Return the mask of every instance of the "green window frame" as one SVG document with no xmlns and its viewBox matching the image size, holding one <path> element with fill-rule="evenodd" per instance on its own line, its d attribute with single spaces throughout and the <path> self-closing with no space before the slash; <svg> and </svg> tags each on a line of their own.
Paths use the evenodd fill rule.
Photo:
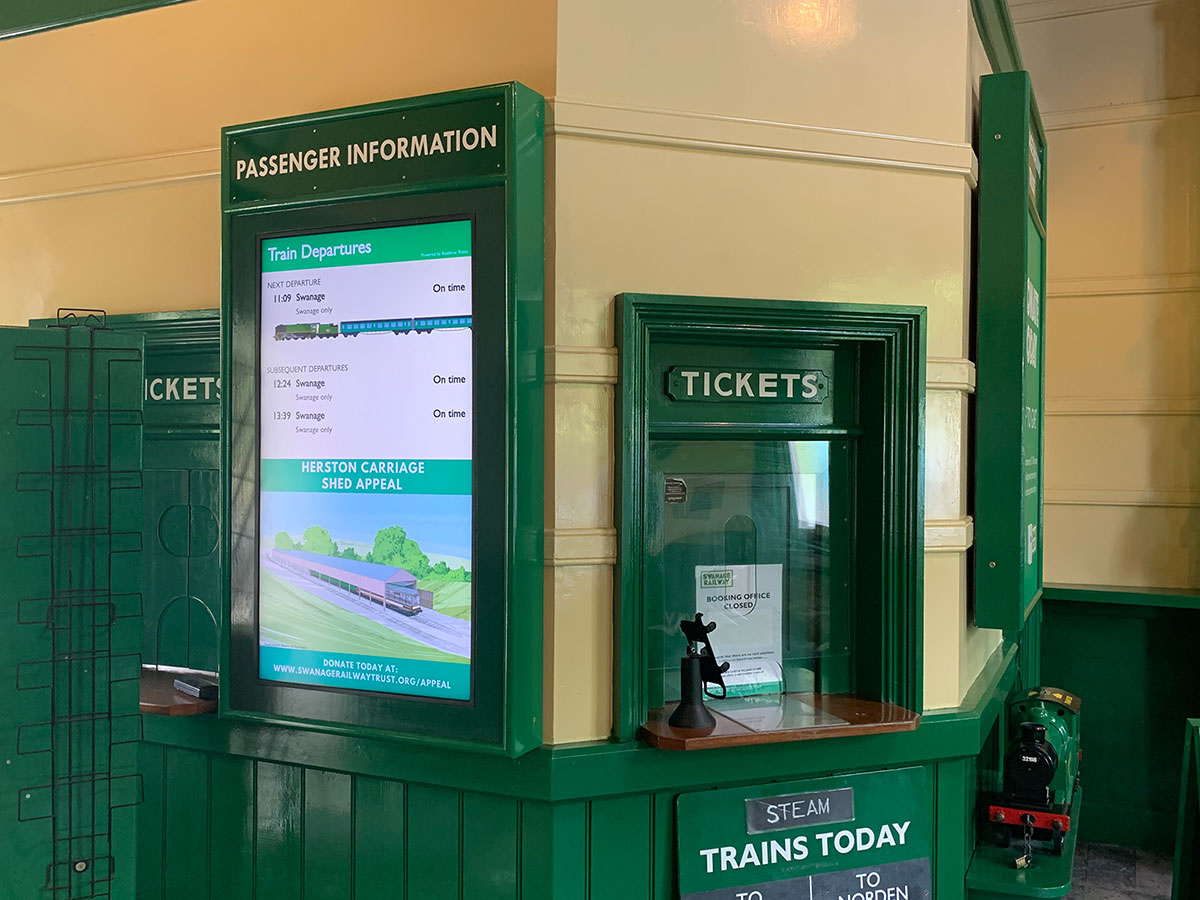
<svg viewBox="0 0 1200 900">
<path fill-rule="evenodd" d="M 658 526 L 652 489 L 654 441 L 744 441 L 827 440 L 850 449 L 841 488 L 833 488 L 852 523 L 856 559 L 835 564 L 853 586 L 849 620 L 854 661 L 847 679 L 858 695 L 921 711 L 923 524 L 924 308 L 900 306 L 626 294 L 617 297 L 620 382 L 617 394 L 619 547 L 614 629 L 614 738 L 630 741 L 661 696 L 652 685 L 651 669 L 664 663 L 648 632 L 661 624 L 661 609 L 646 576 L 656 565 L 648 550 Z M 833 349 L 835 382 L 833 425 L 812 425 L 784 404 L 693 404 L 694 413 L 681 412 L 664 399 L 665 347 L 682 348 L 733 347 L 751 355 L 765 350 Z"/>
</svg>

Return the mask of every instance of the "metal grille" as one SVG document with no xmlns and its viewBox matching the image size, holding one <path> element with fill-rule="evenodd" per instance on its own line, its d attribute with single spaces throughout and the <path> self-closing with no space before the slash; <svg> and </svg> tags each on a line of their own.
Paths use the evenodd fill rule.
<svg viewBox="0 0 1200 900">
<path fill-rule="evenodd" d="M 52 347 L 35 340 L 16 348 L 14 359 L 25 362 L 24 373 L 41 369 L 45 378 L 35 395 L 46 403 L 17 410 L 16 423 L 23 437 L 44 448 L 42 468 L 18 472 L 15 491 L 48 510 L 48 530 L 25 534 L 17 541 L 17 558 L 44 561 L 45 594 L 19 599 L 17 625 L 50 631 L 49 656 L 19 663 L 16 690 L 36 695 L 36 701 L 19 707 L 45 711 L 40 721 L 23 721 L 18 729 L 17 753 L 42 755 L 47 781 L 20 787 L 18 818 L 22 823 L 48 819 L 50 843 L 44 886 L 54 900 L 112 898 L 120 866 L 132 864 L 132 827 L 114 833 L 114 812 L 141 802 L 142 786 L 136 770 L 136 746 L 142 735 L 138 711 L 141 519 L 141 350 L 121 346 L 105 333 L 103 312 L 59 312 L 63 340 Z"/>
</svg>

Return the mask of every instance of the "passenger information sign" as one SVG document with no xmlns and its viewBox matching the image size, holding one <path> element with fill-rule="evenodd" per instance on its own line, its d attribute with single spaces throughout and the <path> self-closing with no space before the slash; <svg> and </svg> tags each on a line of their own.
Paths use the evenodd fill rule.
<svg viewBox="0 0 1200 900">
<path fill-rule="evenodd" d="M 265 680 L 466 701 L 471 697 L 472 599 L 472 222 L 457 220 L 268 239 L 261 242 L 259 641 L 259 676 Z"/>
</svg>

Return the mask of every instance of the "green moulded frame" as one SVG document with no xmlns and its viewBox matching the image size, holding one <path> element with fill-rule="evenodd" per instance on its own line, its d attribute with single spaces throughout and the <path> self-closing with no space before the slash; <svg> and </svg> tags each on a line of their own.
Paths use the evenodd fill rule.
<svg viewBox="0 0 1200 900">
<path fill-rule="evenodd" d="M 977 360 L 974 485 L 975 544 L 975 619 L 978 626 L 1015 632 L 1023 628 L 1042 596 L 1042 571 L 1044 458 L 1046 206 L 1046 143 L 1028 73 L 1021 71 L 985 76 L 981 81 L 981 133 L 976 342 Z M 1029 523 L 1023 505 L 1028 487 L 1023 440 L 1027 406 L 1035 411 L 1037 432 L 1036 499 L 1036 549 L 1031 563 L 1024 553 Z M 1024 384 L 1027 349 L 1027 280 L 1032 280 L 1039 294 L 1036 340 L 1037 386 L 1031 397 Z M 1030 192 L 1031 141 L 1037 150 L 1041 172 Z M 1030 257 L 1039 259 L 1031 268 Z"/>
<path fill-rule="evenodd" d="M 115 2 L 111 0 L 8 0 L 0 14 L 0 39 L 13 38 L 45 31 L 180 3 L 189 0 L 136 0 L 132 2 Z"/>
<path fill-rule="evenodd" d="M 517 757 L 539 746 L 542 740 L 542 594 L 543 470 L 544 102 L 542 96 L 515 82 L 226 128 L 223 132 L 222 339 L 223 420 L 224 514 L 223 569 L 230 574 L 224 600 L 226 628 L 221 649 L 221 717 L 290 726 L 294 730 L 398 741 Z M 259 237 L 445 218 L 471 218 L 476 236 L 473 256 L 476 317 L 492 326 L 476 329 L 474 370 L 488 375 L 475 380 L 475 554 L 472 701 L 455 703 L 403 696 L 312 689 L 259 680 L 257 670 L 256 555 L 257 513 Z M 424 156 L 399 169 L 365 165 L 287 174 L 250 183 L 234 179 L 236 159 L 478 124 L 487 109 L 501 131 L 495 150 L 473 156 Z"/>
<path fill-rule="evenodd" d="M 651 347 L 661 342 L 783 347 L 813 345 L 849 348 L 857 355 L 856 415 L 869 408 L 873 424 L 863 434 L 877 446 L 879 465 L 859 464 L 857 507 L 872 506 L 879 532 L 858 551 L 856 579 L 861 583 L 878 571 L 878 629 L 870 629 L 872 646 L 858 648 L 868 656 L 877 651 L 879 667 L 859 666 L 859 688 L 876 694 L 880 699 L 920 712 L 922 695 L 925 351 L 924 307 L 625 294 L 617 297 L 620 385 L 617 393 L 619 514 L 618 595 L 614 619 L 614 737 L 621 742 L 633 739 L 647 707 L 645 630 L 648 605 L 641 585 L 648 526 L 644 512 L 652 422 L 648 399 L 659 389 L 651 363 Z M 689 430 L 691 436 L 715 439 L 780 437 L 811 431 L 807 426 L 768 421 L 760 424 L 711 424 Z"/>
</svg>

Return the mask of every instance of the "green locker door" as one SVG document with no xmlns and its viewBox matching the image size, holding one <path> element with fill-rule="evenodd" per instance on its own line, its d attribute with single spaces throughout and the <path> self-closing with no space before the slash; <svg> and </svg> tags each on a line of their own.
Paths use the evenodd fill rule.
<svg viewBox="0 0 1200 900">
<path fill-rule="evenodd" d="M 135 863 L 135 808 L 142 795 L 135 754 L 141 731 L 138 710 L 140 625 L 142 338 L 96 328 L 0 328 L 0 510 L 0 556 L 5 576 L 0 584 L 0 706 L 0 832 L 5 850 L 0 867 L 0 896 L 21 899 L 133 898 Z"/>
</svg>

